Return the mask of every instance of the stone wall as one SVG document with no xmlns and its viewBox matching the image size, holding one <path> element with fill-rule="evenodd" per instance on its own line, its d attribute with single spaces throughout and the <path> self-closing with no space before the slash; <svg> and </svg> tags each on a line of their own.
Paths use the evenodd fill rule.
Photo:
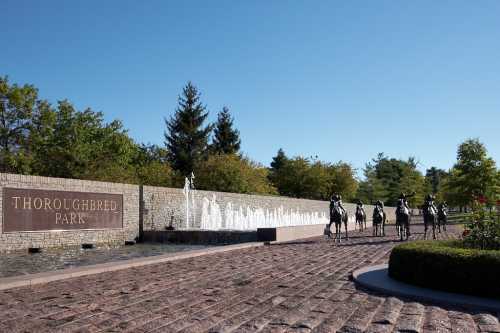
<svg viewBox="0 0 500 333">
<path fill-rule="evenodd" d="M 329 202 L 276 196 L 251 195 L 210 191 L 195 191 L 194 199 L 196 209 L 190 209 L 190 227 L 200 228 L 201 218 L 201 207 L 203 198 L 212 199 L 215 195 L 215 199 L 219 206 L 225 207 L 229 201 L 236 207 L 240 206 L 244 208 L 249 207 L 254 210 L 259 208 L 271 210 L 282 207 L 286 210 L 299 210 L 300 212 L 315 213 L 324 213 L 329 217 Z M 185 227 L 186 219 L 185 196 L 182 189 L 156 187 L 144 186 L 144 230 L 163 230 L 171 224 L 176 229 Z M 371 226 L 371 217 L 374 207 L 370 205 L 365 205 L 365 210 L 367 213 L 367 223 Z M 349 215 L 354 217 L 356 204 L 344 203 Z M 394 220 L 394 208 L 386 206 L 385 210 L 389 220 Z"/>
<path fill-rule="evenodd" d="M 0 217 L 0 252 L 37 247 L 41 248 L 77 245 L 85 243 L 99 244 L 106 243 L 122 244 L 126 241 L 136 239 L 139 235 L 139 209 L 140 187 L 136 185 L 69 179 L 32 176 L 0 173 L 0 209 L 3 202 L 3 187 L 49 190 L 100 193 L 123 194 L 123 229 L 53 231 L 21 232 L 4 233 L 2 228 L 3 218 L 3 211 Z M 291 210 L 303 213 L 316 213 L 329 215 L 329 202 L 321 201 L 274 196 L 253 195 L 208 191 L 195 191 L 194 198 L 195 209 L 191 201 L 189 228 L 200 228 L 202 205 L 204 198 L 215 201 L 221 207 L 225 207 L 230 202 L 235 209 L 260 209 L 272 211 L 281 208 L 287 211 Z M 143 191 L 143 227 L 144 231 L 163 230 L 170 225 L 177 229 L 185 228 L 186 222 L 185 196 L 182 189 L 144 186 Z M 350 216 L 354 216 L 355 204 L 344 203 Z M 394 219 L 394 209 L 387 206 L 386 210 L 389 221 Z M 373 207 L 366 204 L 365 209 L 367 213 L 369 226 Z"/>
<path fill-rule="evenodd" d="M 56 178 L 42 177 L 0 173 L 0 207 L 3 203 L 3 187 L 51 190 L 119 194 L 123 195 L 123 229 L 92 230 L 50 231 L 0 233 L 0 252 L 36 247 L 55 247 L 75 245 L 86 243 L 98 244 L 103 243 L 113 243 L 122 244 L 127 240 L 133 240 L 138 236 L 139 230 L 138 226 L 139 214 L 139 193 L 138 186 L 133 185 L 103 182 Z M 3 213 L 0 217 L 0 228 L 3 232 Z"/>
</svg>

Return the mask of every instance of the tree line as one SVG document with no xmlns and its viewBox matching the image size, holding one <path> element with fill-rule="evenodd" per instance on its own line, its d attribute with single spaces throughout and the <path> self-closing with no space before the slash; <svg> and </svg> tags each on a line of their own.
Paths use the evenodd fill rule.
<svg viewBox="0 0 500 333">
<path fill-rule="evenodd" d="M 90 109 L 78 110 L 67 100 L 61 100 L 54 105 L 39 97 L 37 88 L 28 84 L 23 85 L 11 84 L 7 77 L 0 77 L 0 172 L 129 183 L 159 186 L 182 187 L 185 177 L 194 172 L 196 188 L 200 189 L 240 193 L 278 195 L 321 200 L 328 200 L 333 193 L 340 193 L 346 201 L 361 200 L 368 204 L 380 200 L 393 206 L 400 192 L 416 193 L 411 202 L 421 203 L 426 193 L 435 193 L 439 200 L 445 200 L 456 207 L 467 207 L 474 198 L 483 198 L 493 206 L 499 199 L 500 174 L 493 159 L 487 155 L 486 147 L 476 139 L 467 140 L 459 146 L 455 166 L 447 171 L 432 167 L 423 175 L 418 169 L 418 162 L 412 156 L 406 160 L 391 158 L 381 153 L 364 167 L 364 180 L 356 179 L 356 170 L 348 163 L 340 161 L 333 163 L 301 156 L 290 157 L 280 148 L 268 168 L 242 154 L 240 134 L 234 125 L 234 120 L 228 107 L 223 107 L 213 124 L 208 123 L 208 111 L 196 86 L 188 82 L 178 98 L 176 109 L 172 116 L 165 119 L 164 146 L 134 142 L 120 120 L 105 122 L 102 113 Z"/>
<path fill-rule="evenodd" d="M 500 204 L 500 172 L 497 168 L 494 160 L 488 156 L 485 146 L 477 139 L 467 139 L 458 146 L 456 162 L 451 169 L 447 171 L 434 167 L 427 169 L 425 175 L 418 170 L 416 160 L 412 157 L 405 161 L 387 157 L 382 153 L 366 165 L 364 172 L 365 179 L 359 182 L 358 197 L 367 202 L 372 202 L 377 199 L 381 199 L 386 204 L 394 205 L 400 193 L 414 194 L 410 202 L 413 207 L 417 207 L 422 204 L 426 195 L 431 194 L 435 195 L 438 202 L 446 201 L 450 206 L 465 210 L 472 205 L 473 201 L 478 200 L 484 201 L 490 207 Z"/>
</svg>

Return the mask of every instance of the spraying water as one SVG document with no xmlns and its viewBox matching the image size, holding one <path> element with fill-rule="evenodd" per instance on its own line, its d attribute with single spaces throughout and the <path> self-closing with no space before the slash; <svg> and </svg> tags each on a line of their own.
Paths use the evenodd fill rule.
<svg viewBox="0 0 500 333">
<path fill-rule="evenodd" d="M 200 228 L 207 230 L 219 230 L 223 229 L 230 230 L 254 230 L 258 228 L 321 224 L 327 224 L 329 220 L 325 213 L 311 212 L 302 212 L 298 209 L 294 210 L 293 209 L 285 210 L 282 206 L 272 210 L 260 208 L 252 208 L 248 206 L 244 207 L 240 206 L 236 208 L 231 202 L 228 202 L 225 207 L 221 207 L 217 202 L 215 194 L 211 199 L 203 198 L 202 204 Z"/>
</svg>

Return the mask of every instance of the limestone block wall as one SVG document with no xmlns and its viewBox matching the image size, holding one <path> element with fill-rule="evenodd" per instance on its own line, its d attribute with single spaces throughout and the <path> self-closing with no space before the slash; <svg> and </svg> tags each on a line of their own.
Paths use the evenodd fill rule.
<svg viewBox="0 0 500 333">
<path fill-rule="evenodd" d="M 260 208 L 265 209 L 272 210 L 282 207 L 286 210 L 298 210 L 305 213 L 324 213 L 329 217 L 329 202 L 324 201 L 301 199 L 277 196 L 252 195 L 210 191 L 200 191 L 196 190 L 194 196 L 194 200 L 190 200 L 189 205 L 190 223 L 188 227 L 199 228 L 201 220 L 201 210 L 203 198 L 212 199 L 215 195 L 215 200 L 220 207 L 225 207 L 229 201 L 235 207 L 241 206 L 245 211 L 247 207 L 254 209 Z M 172 225 L 176 229 L 185 227 L 186 223 L 186 200 L 182 189 L 156 187 L 144 186 L 144 230 L 164 230 L 166 226 Z M 371 226 L 371 218 L 374 206 L 369 205 L 365 205 L 365 210 L 367 213 L 367 223 Z M 349 215 L 354 217 L 356 204 L 344 203 Z M 386 206 L 385 210 L 389 220 L 394 220 L 394 208 Z M 192 201 L 194 201 L 194 210 Z"/>
<path fill-rule="evenodd" d="M 39 247 L 43 248 L 79 245 L 84 243 L 103 244 L 122 244 L 128 240 L 134 240 L 139 236 L 140 206 L 140 187 L 136 185 L 69 179 L 32 176 L 0 173 L 0 208 L 2 212 L 0 216 L 0 252 L 24 249 L 31 247 Z M 48 190 L 99 193 L 123 194 L 123 228 L 115 229 L 54 231 L 4 232 L 3 225 L 4 212 L 2 208 L 3 200 L 3 187 Z M 253 195 L 208 191 L 195 191 L 189 202 L 189 228 L 201 228 L 202 206 L 205 199 L 212 200 L 224 209 L 229 202 L 236 211 L 241 207 L 243 211 L 260 209 L 271 211 L 282 208 L 286 211 L 314 214 L 329 216 L 329 202 L 276 196 Z M 186 201 L 183 189 L 145 186 L 142 193 L 143 204 L 142 217 L 144 230 L 163 230 L 171 224 L 176 230 L 186 228 Z M 344 203 L 349 215 L 353 218 L 355 211 L 355 204 Z M 368 224 L 371 225 L 371 217 L 374 206 L 364 205 L 368 218 Z M 390 221 L 394 219 L 394 208 L 386 207 L 387 215 Z"/>
<path fill-rule="evenodd" d="M 0 252 L 4 252 L 32 247 L 39 247 L 43 248 L 76 245 L 87 243 L 97 244 L 102 243 L 118 243 L 122 244 L 127 240 L 134 240 L 139 234 L 139 188 L 135 185 L 93 181 L 33 176 L 0 173 L 0 208 L 3 203 L 3 187 L 51 190 L 119 194 L 123 194 L 123 229 L 51 231 L 0 233 Z M 1 213 L 0 218 L 0 230 L 2 230 L 3 216 Z"/>
</svg>

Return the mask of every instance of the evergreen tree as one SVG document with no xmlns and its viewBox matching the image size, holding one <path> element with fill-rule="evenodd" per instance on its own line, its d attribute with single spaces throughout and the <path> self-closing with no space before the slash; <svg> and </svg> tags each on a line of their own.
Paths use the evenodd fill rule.
<svg viewBox="0 0 500 333">
<path fill-rule="evenodd" d="M 288 159 L 283 149 L 281 147 L 278 151 L 276 156 L 272 158 L 274 159 L 273 160 L 270 165 L 272 170 L 275 171 L 276 171 L 282 168 Z"/>
<path fill-rule="evenodd" d="M 275 187 L 279 187 L 280 178 L 281 172 L 283 169 L 288 160 L 287 156 L 282 148 L 280 148 L 277 153 L 277 154 L 273 159 L 270 165 L 271 166 L 268 178 Z"/>
<path fill-rule="evenodd" d="M 200 94 L 195 86 L 190 81 L 183 89 L 183 93 L 178 99 L 178 107 L 175 113 L 169 120 L 165 120 L 167 129 L 164 134 L 165 138 L 165 143 L 169 152 L 169 158 L 174 169 L 179 171 L 183 175 L 189 175 L 196 167 L 199 162 L 205 155 L 208 143 L 208 138 L 212 128 L 210 125 L 204 126 L 208 113 L 200 101 Z"/>
<path fill-rule="evenodd" d="M 222 154 L 235 154 L 239 152 L 241 142 L 239 136 L 239 132 L 237 129 L 233 129 L 233 120 L 231 116 L 228 108 L 224 106 L 222 110 L 218 115 L 218 118 L 214 130 L 214 137 L 213 141 L 212 148 L 215 153 Z"/>
<path fill-rule="evenodd" d="M 434 193 L 438 193 L 441 187 L 442 180 L 446 177 L 446 171 L 439 169 L 435 167 L 431 167 L 431 168 L 426 170 L 426 172 L 425 179 L 428 187 L 428 191 Z"/>
</svg>

